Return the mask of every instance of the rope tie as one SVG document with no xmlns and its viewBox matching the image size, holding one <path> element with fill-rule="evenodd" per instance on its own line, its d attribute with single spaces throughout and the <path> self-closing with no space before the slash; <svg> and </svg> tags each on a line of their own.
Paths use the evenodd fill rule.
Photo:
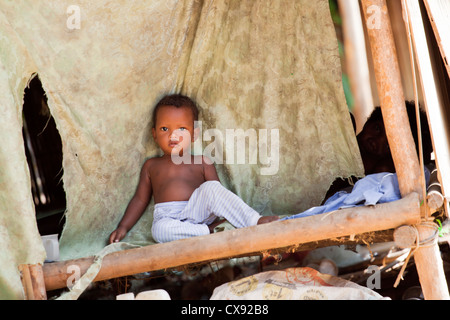
<svg viewBox="0 0 450 320">
<path fill-rule="evenodd" d="M 415 233 L 415 245 L 410 248 L 410 251 L 400 271 L 394 284 L 394 288 L 396 288 L 401 280 L 403 280 L 403 274 L 410 259 L 416 251 L 420 248 L 429 247 L 435 245 L 437 242 L 439 231 L 438 227 L 435 223 L 431 222 L 422 222 L 419 226 L 427 227 L 434 230 L 433 234 L 429 237 L 421 241 L 420 242 L 419 236 L 419 232 L 416 226 L 411 226 Z"/>
</svg>

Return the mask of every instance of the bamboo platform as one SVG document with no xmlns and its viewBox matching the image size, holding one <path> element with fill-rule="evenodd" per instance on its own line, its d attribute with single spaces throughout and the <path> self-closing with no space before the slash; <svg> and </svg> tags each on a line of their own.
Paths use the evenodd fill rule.
<svg viewBox="0 0 450 320">
<path fill-rule="evenodd" d="M 418 195 L 413 193 L 403 199 L 389 203 L 381 204 L 371 207 L 357 207 L 339 210 L 331 213 L 296 219 L 281 221 L 240 229 L 226 231 L 204 236 L 185 239 L 133 249 L 125 250 L 106 255 L 103 259 L 102 266 L 94 281 L 110 279 L 145 272 L 176 267 L 188 264 L 252 254 L 278 248 L 288 247 L 294 245 L 369 232 L 391 229 L 404 225 L 416 224 L 420 222 L 420 204 Z M 94 257 L 79 259 L 51 263 L 43 265 L 45 285 L 47 290 L 51 290 L 66 287 L 67 280 L 70 275 L 69 266 L 77 265 L 83 274 L 93 262 Z"/>
</svg>

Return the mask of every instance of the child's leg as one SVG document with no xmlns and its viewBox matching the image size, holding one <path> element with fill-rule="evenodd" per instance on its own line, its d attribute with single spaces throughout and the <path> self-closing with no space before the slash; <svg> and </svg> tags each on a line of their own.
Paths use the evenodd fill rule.
<svg viewBox="0 0 450 320">
<path fill-rule="evenodd" d="M 261 217 L 261 215 L 249 206 L 239 197 L 224 187 L 217 181 L 207 181 L 194 191 L 187 204 L 183 202 L 155 205 L 154 220 L 152 227 L 152 236 L 158 242 L 166 242 L 196 236 L 205 235 L 210 233 L 208 226 L 214 221 L 216 217 L 224 218 L 234 226 L 239 228 L 256 225 Z"/>
<path fill-rule="evenodd" d="M 208 226 L 206 224 L 202 224 L 194 223 L 186 221 L 182 221 L 171 218 L 163 218 L 153 223 L 152 228 L 152 236 L 155 241 L 162 243 L 191 237 L 205 235 L 210 233 Z"/>
<path fill-rule="evenodd" d="M 209 229 L 206 223 L 202 221 L 190 218 L 190 213 L 185 210 L 188 204 L 188 201 L 176 201 L 170 202 L 156 204 L 154 208 L 152 230 L 152 236 L 156 242 L 166 242 L 196 236 L 209 234 Z"/>
<path fill-rule="evenodd" d="M 226 219 L 234 226 L 239 228 L 256 225 L 261 215 L 249 206 L 240 198 L 232 192 L 227 189 L 218 181 L 207 181 L 194 191 L 186 207 L 183 211 L 194 221 L 209 224 L 212 222 L 211 215 Z"/>
</svg>

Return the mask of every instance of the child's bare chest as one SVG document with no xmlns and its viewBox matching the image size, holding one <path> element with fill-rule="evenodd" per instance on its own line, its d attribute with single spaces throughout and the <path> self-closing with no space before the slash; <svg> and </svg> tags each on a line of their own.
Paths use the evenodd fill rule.
<svg viewBox="0 0 450 320">
<path fill-rule="evenodd" d="M 205 180 L 201 165 L 186 165 L 182 164 L 178 165 L 172 164 L 174 165 L 167 165 L 157 168 L 155 167 L 151 175 L 151 182 L 155 198 L 155 202 L 168 201 L 176 201 L 187 200 L 195 189 L 199 187 Z"/>
</svg>

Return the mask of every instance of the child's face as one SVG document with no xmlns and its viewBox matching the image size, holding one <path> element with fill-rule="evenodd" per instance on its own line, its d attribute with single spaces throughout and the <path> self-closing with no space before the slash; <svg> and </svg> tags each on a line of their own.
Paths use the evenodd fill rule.
<svg viewBox="0 0 450 320">
<path fill-rule="evenodd" d="M 190 108 L 186 107 L 177 108 L 173 106 L 163 106 L 157 111 L 155 127 L 152 130 L 153 137 L 158 145 L 167 156 L 173 154 L 178 155 L 182 155 L 184 150 L 189 151 L 191 142 L 195 141 L 194 130 L 194 117 Z"/>
</svg>

